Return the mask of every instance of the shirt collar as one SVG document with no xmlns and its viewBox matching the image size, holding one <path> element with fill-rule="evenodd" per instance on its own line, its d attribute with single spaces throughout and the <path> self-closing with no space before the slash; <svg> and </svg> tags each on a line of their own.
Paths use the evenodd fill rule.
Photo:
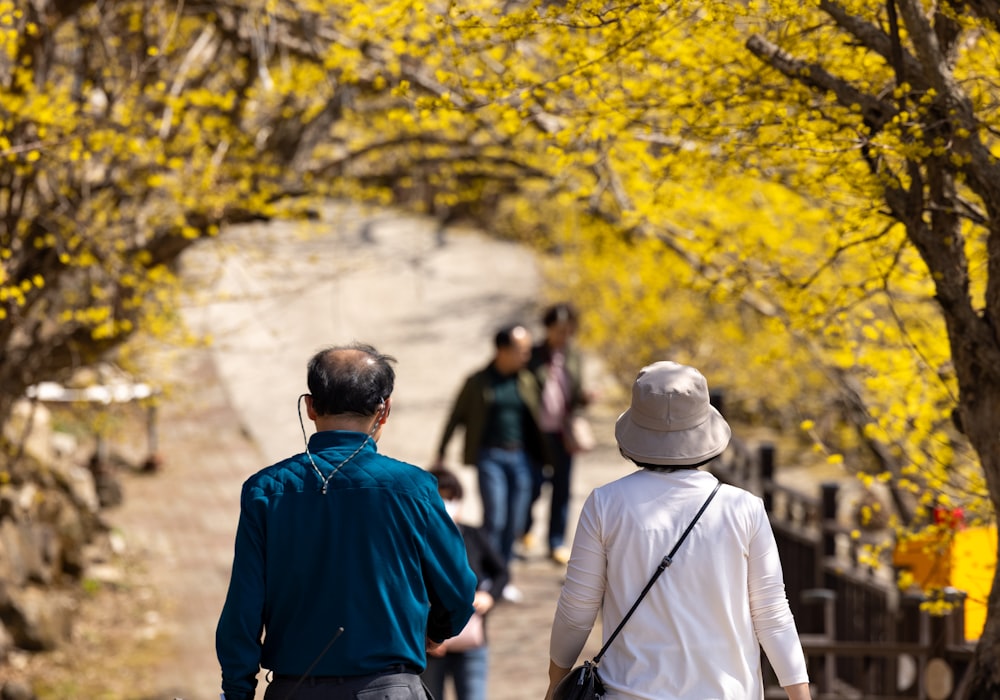
<svg viewBox="0 0 1000 700">
<path fill-rule="evenodd" d="M 329 430 L 315 433 L 309 437 L 308 445 L 309 451 L 316 452 L 332 448 L 343 447 L 355 448 L 362 440 L 366 443 L 361 451 L 378 451 L 374 439 L 364 440 L 368 437 L 365 433 L 358 431 L 336 430 Z"/>
</svg>

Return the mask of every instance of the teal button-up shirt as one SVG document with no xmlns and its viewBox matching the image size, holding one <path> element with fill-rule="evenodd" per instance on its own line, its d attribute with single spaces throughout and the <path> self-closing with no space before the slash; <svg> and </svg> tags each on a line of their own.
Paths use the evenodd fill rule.
<svg viewBox="0 0 1000 700">
<path fill-rule="evenodd" d="M 341 626 L 345 630 L 309 672 L 313 676 L 368 675 L 398 663 L 422 670 L 426 664 L 425 635 L 438 642 L 459 633 L 471 615 L 477 579 L 469 566 L 462 538 L 438 494 L 436 480 L 424 469 L 378 454 L 374 441 L 359 432 L 329 431 L 313 434 L 308 447 L 324 479 L 364 441 L 365 445 L 330 478 L 326 494 L 322 493 L 322 480 L 304 453 L 259 471 L 243 484 L 230 586 L 217 629 L 216 646 L 227 700 L 253 698 L 259 666 L 287 676 L 302 674 L 316 661 Z"/>
</svg>

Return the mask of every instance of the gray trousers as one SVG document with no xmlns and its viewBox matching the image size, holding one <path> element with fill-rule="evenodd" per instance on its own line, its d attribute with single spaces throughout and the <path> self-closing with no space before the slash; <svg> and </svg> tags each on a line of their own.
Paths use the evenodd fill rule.
<svg viewBox="0 0 1000 700">
<path fill-rule="evenodd" d="M 396 673 L 392 672 L 365 676 L 329 677 L 308 678 L 300 683 L 298 678 L 277 677 L 269 684 L 264 696 L 265 700 L 433 700 L 423 684 L 420 676 L 411 672 Z"/>
</svg>

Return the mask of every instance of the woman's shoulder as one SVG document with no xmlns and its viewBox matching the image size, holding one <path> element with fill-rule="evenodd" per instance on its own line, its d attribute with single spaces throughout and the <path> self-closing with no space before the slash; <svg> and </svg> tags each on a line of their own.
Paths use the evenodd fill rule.
<svg viewBox="0 0 1000 700">
<path fill-rule="evenodd" d="M 735 499 L 751 501 L 762 501 L 761 497 L 742 487 L 720 480 L 721 484 L 720 491 L 730 498 Z"/>
<path fill-rule="evenodd" d="M 740 487 L 734 485 L 723 483 L 719 490 L 719 500 L 731 517 L 735 517 L 746 523 L 748 527 L 755 528 L 768 521 L 767 515 L 763 500 L 760 496 Z"/>
</svg>

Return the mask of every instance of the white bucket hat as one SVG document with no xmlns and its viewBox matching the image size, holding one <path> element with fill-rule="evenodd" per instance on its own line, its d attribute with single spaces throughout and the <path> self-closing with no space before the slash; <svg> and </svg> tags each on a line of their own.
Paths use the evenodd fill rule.
<svg viewBox="0 0 1000 700">
<path fill-rule="evenodd" d="M 731 427 L 716 409 L 711 406 L 706 379 L 697 369 L 670 361 L 659 361 L 641 369 L 633 385 L 631 407 L 619 416 L 615 428 L 615 434 L 621 453 L 637 462 L 665 466 L 686 466 L 700 464 L 722 453 L 731 439 Z"/>
</svg>

